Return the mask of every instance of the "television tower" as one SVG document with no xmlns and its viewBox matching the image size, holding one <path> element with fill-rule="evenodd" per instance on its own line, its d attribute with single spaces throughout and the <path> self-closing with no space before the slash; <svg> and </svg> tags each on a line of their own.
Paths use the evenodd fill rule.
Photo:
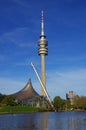
<svg viewBox="0 0 86 130">
<path fill-rule="evenodd" d="M 45 47 L 48 46 L 48 40 L 47 42 L 46 37 L 44 33 L 44 13 L 42 9 L 42 14 L 41 27 L 41 33 L 40 38 L 38 42 L 38 47 L 39 45 L 38 52 L 38 53 L 41 57 L 41 72 L 42 74 L 41 79 L 43 84 L 46 90 L 46 73 L 45 60 L 45 56 L 48 55 L 48 49 Z M 46 97 L 46 95 L 42 87 L 41 94 L 42 96 Z"/>
</svg>

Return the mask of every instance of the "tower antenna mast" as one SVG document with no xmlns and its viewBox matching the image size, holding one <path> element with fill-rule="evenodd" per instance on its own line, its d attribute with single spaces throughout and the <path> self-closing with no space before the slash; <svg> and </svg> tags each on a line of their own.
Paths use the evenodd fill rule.
<svg viewBox="0 0 86 130">
<path fill-rule="evenodd" d="M 45 56 L 48 55 L 48 50 L 46 46 L 48 46 L 48 40 L 47 42 L 46 37 L 44 31 L 44 13 L 42 9 L 42 13 L 41 24 L 41 33 L 40 38 L 38 42 L 39 49 L 38 47 L 38 53 L 41 57 L 41 79 L 43 84 L 46 90 L 46 71 L 45 60 Z M 45 93 L 42 87 L 41 95 L 45 97 Z"/>
</svg>

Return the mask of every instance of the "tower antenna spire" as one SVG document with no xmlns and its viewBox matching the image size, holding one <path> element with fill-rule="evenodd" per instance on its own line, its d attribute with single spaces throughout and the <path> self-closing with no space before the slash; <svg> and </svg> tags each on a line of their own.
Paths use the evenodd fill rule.
<svg viewBox="0 0 86 130">
<path fill-rule="evenodd" d="M 42 14 L 41 18 L 42 16 L 41 21 L 41 36 L 45 36 L 44 33 L 44 12 L 42 8 Z"/>
</svg>

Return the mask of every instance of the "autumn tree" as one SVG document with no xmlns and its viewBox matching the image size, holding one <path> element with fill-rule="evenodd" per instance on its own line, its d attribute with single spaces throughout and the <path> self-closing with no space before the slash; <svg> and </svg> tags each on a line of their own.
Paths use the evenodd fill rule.
<svg viewBox="0 0 86 130">
<path fill-rule="evenodd" d="M 75 109 L 81 109 L 85 110 L 86 108 L 86 96 L 84 96 L 78 97 L 80 96 L 74 98 L 74 105 Z"/>
</svg>

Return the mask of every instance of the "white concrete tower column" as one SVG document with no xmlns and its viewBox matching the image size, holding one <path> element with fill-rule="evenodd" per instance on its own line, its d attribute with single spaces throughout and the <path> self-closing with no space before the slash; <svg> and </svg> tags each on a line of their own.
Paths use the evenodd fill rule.
<svg viewBox="0 0 86 130">
<path fill-rule="evenodd" d="M 48 55 L 48 49 L 45 47 L 48 46 L 48 40 L 47 42 L 46 37 L 44 33 L 44 13 L 42 9 L 42 16 L 41 29 L 41 33 L 40 38 L 38 42 L 39 50 L 38 48 L 38 53 L 41 57 L 41 70 L 42 76 L 41 77 L 43 84 L 46 90 L 46 71 L 45 60 L 45 56 Z M 46 95 L 44 92 L 44 90 L 42 88 L 41 95 L 45 97 Z"/>
</svg>

